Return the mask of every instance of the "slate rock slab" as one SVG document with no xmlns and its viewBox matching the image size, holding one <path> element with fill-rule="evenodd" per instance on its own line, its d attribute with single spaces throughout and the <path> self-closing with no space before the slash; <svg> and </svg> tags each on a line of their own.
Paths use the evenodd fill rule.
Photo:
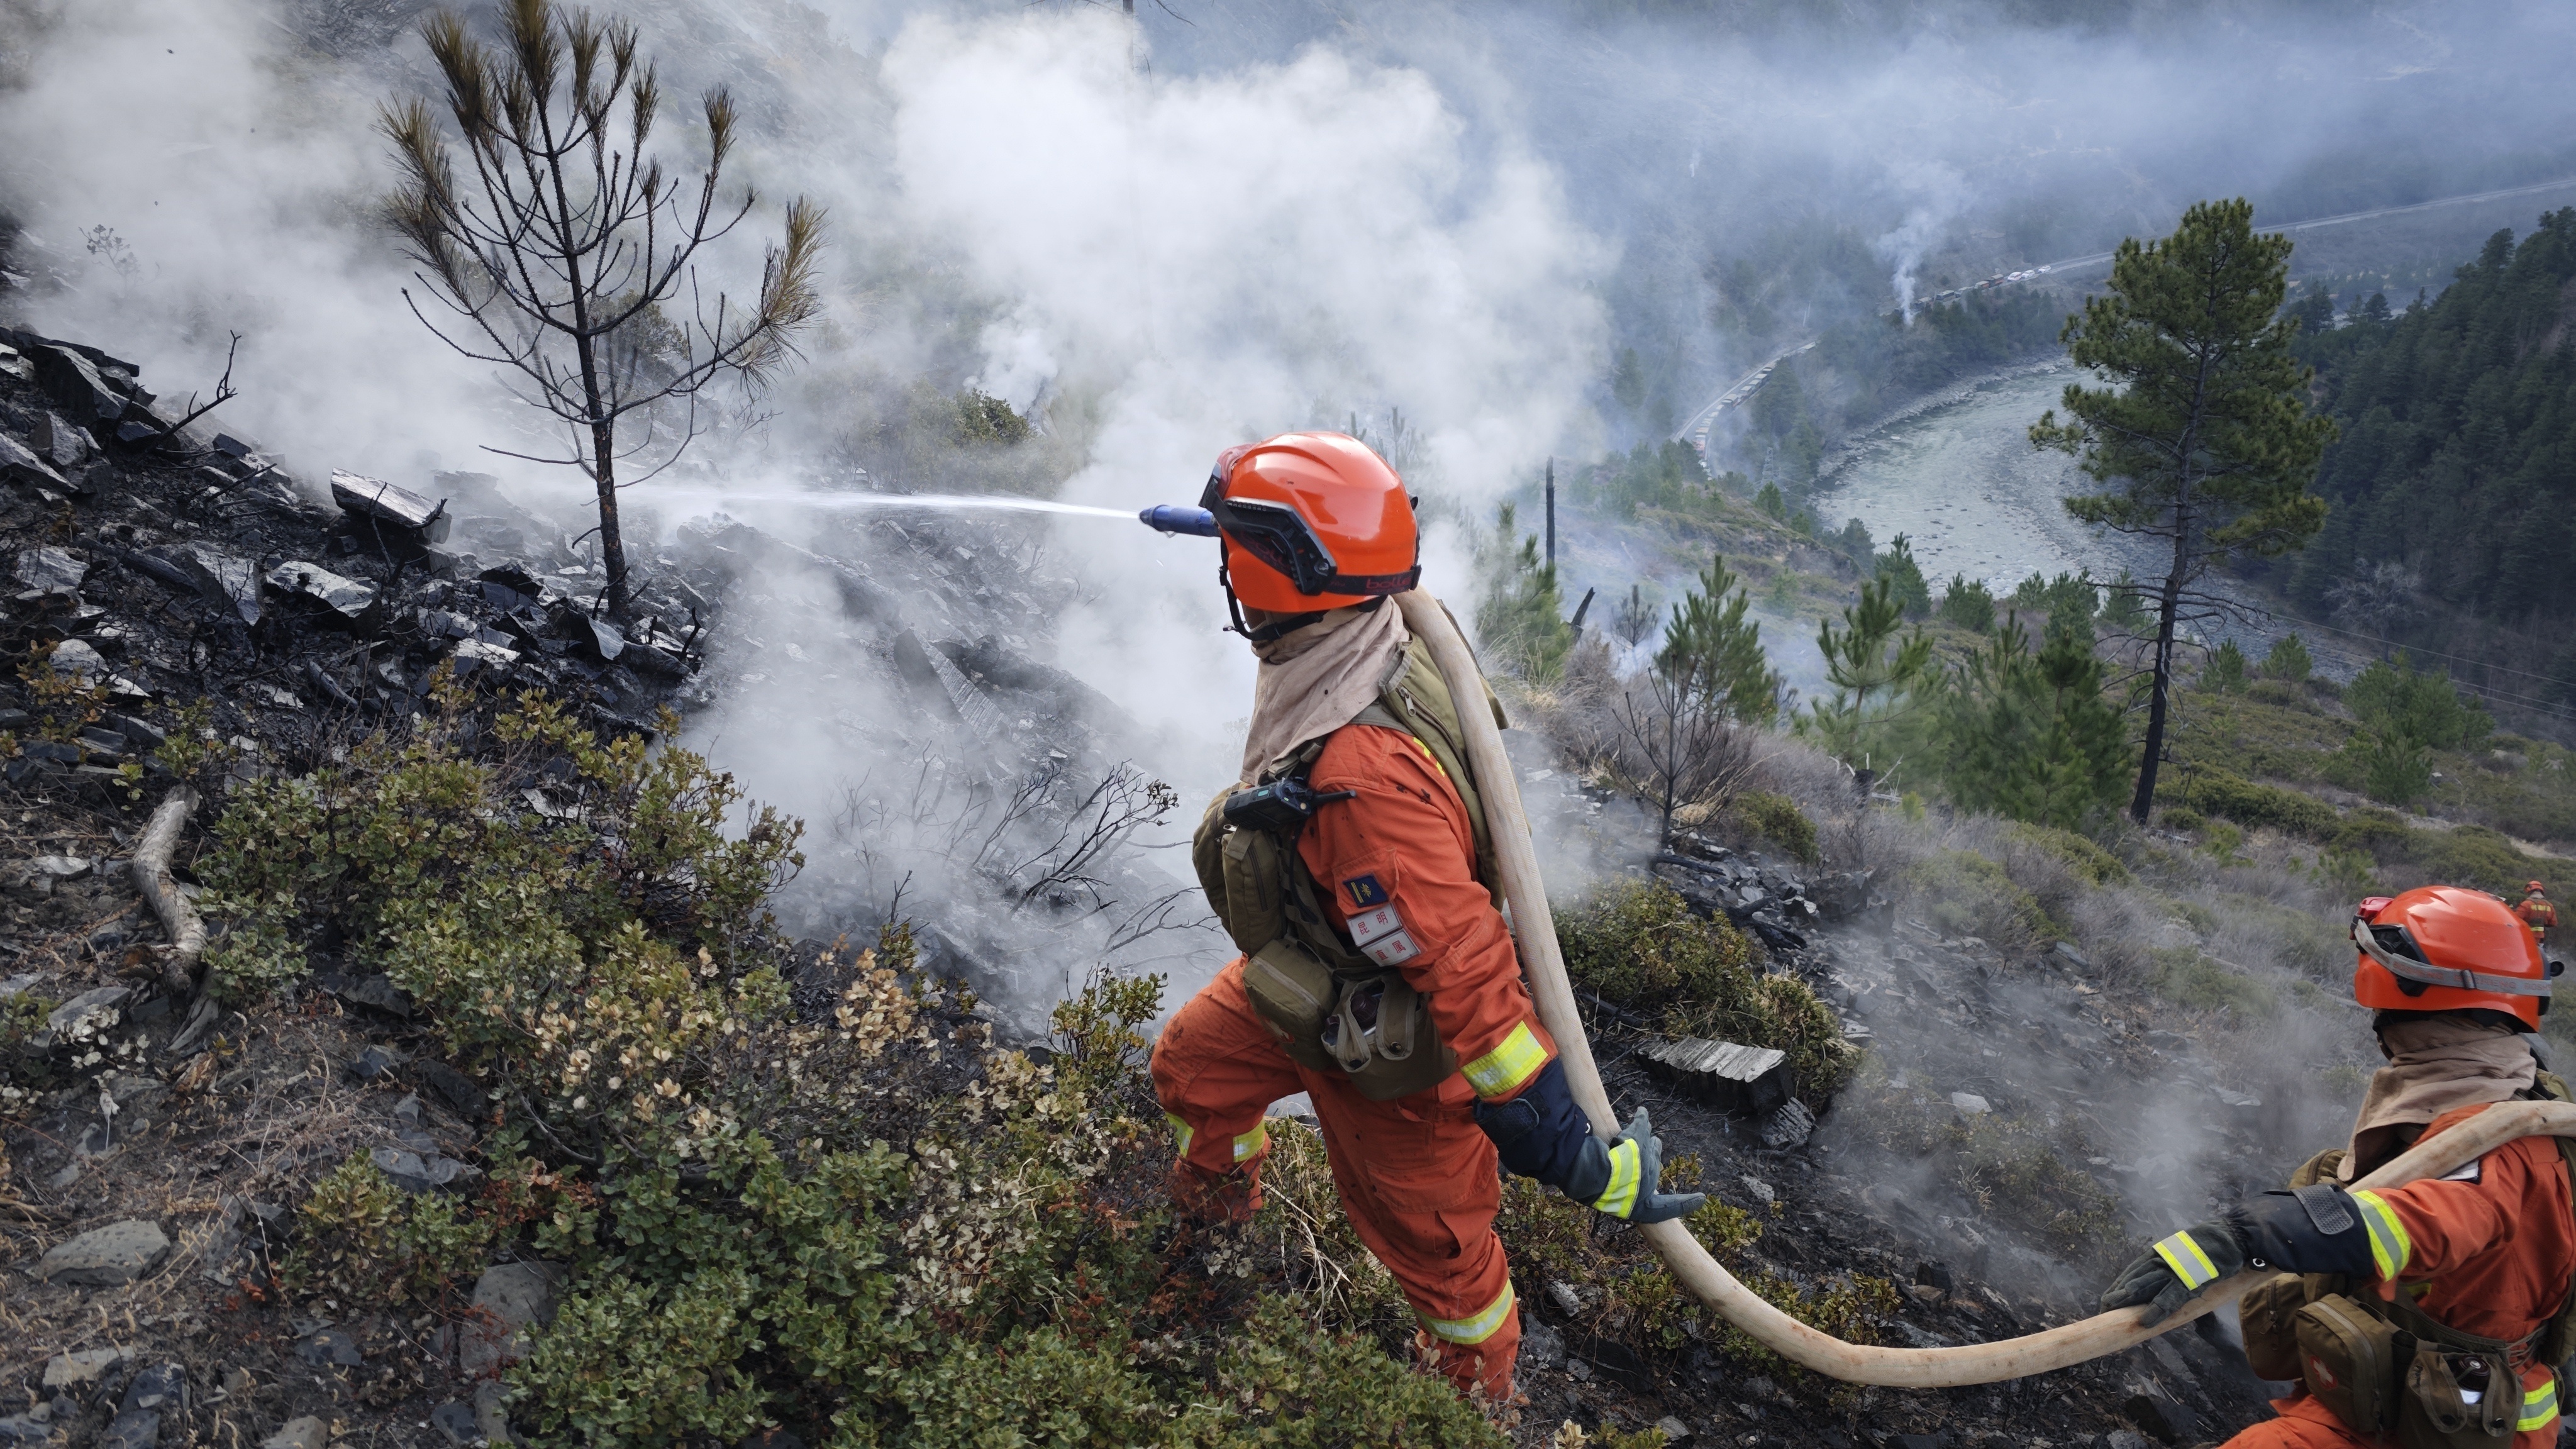
<svg viewBox="0 0 2576 1449">
<path fill-rule="evenodd" d="M 0 478 L 26 485 L 70 488 L 69 483 L 48 460 L 19 442 L 5 431 L 0 431 Z"/>
<path fill-rule="evenodd" d="M 117 1286 L 137 1281 L 159 1266 L 172 1250 L 172 1242 L 157 1223 L 139 1219 L 114 1223 L 82 1234 L 50 1250 L 39 1259 L 35 1275 L 51 1283 L 90 1286 Z"/>
<path fill-rule="evenodd" d="M 430 1414 L 431 1423 L 450 1444 L 466 1449 L 488 1442 L 477 1424 L 471 1405 L 460 1401 L 450 1401 L 439 1406 Z"/>
<path fill-rule="evenodd" d="M 41 1382 L 48 1390 L 83 1386 L 97 1381 L 129 1355 L 126 1350 L 111 1347 L 76 1351 L 57 1355 L 48 1362 Z"/>
<path fill-rule="evenodd" d="M 150 1411 L 175 1413 L 186 1408 L 187 1383 L 185 1366 L 176 1362 L 166 1362 L 143 1369 L 133 1377 L 120 1404 L 122 1412 Z"/>
<path fill-rule="evenodd" d="M 469 1375 L 485 1376 L 527 1355 L 530 1346 L 522 1329 L 551 1322 L 558 1301 L 563 1269 L 540 1261 L 493 1265 L 480 1276 L 473 1291 L 470 1317 L 463 1329 L 459 1349 L 460 1368 Z"/>
<path fill-rule="evenodd" d="M 289 561 L 266 573 L 265 582 L 271 590 L 305 601 L 348 624 L 363 624 L 369 620 L 378 598 L 376 586 L 344 577 L 308 562 Z"/>
</svg>

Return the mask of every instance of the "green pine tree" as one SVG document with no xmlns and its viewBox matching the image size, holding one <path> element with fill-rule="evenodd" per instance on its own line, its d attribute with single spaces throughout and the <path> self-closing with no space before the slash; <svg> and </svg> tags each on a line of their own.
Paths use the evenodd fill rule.
<svg viewBox="0 0 2576 1449">
<path fill-rule="evenodd" d="M 2248 665 L 2244 654 L 2231 638 L 2211 652 L 2203 667 L 2200 682 L 2202 688 L 2221 693 L 2242 692 L 2248 683 Z"/>
<path fill-rule="evenodd" d="M 1783 680 L 1770 668 L 1760 638 L 1760 623 L 1748 618 L 1749 597 L 1719 555 L 1699 576 L 1697 586 L 1675 605 L 1655 664 L 1695 706 L 1712 710 L 1731 722 L 1768 726 L 1777 720 Z"/>
<path fill-rule="evenodd" d="M 2292 633 L 2275 642 L 2265 657 L 2262 667 L 2264 677 L 2294 684 L 2305 683 L 2313 669 L 2313 660 L 2299 635 Z"/>
<path fill-rule="evenodd" d="M 1890 580 L 1883 575 L 1864 585 L 1861 600 L 1842 611 L 1843 629 L 1828 620 L 1821 622 L 1818 642 L 1833 695 L 1812 702 L 1808 713 L 1796 720 L 1796 729 L 1851 765 L 1884 776 L 1901 760 L 1910 695 L 1930 667 L 1932 645 L 1918 627 L 1899 638 L 1904 615 Z"/>
<path fill-rule="evenodd" d="M 2104 666 L 2087 641 L 2070 631 L 2053 632 L 2035 656 L 2020 623 L 2008 620 L 1986 647 L 1970 657 L 1932 692 L 1930 732 L 1941 785 L 1960 806 L 2068 829 L 2084 829 L 2116 808 L 2125 789 L 2129 747 L 2122 709 L 2103 695 Z"/>
<path fill-rule="evenodd" d="M 1904 533 L 1892 537 L 1889 549 L 1875 558 L 1874 577 L 1889 584 L 1895 601 L 1905 618 L 1922 618 L 1930 611 L 1931 603 L 1928 585 L 1917 562 L 1911 554 L 1910 541 Z"/>
<path fill-rule="evenodd" d="M 2172 236 L 2150 244 L 2128 239 L 2118 247 L 2106 292 L 2091 298 L 2063 330 L 2070 357 L 2085 373 L 2107 376 L 2114 386 L 2067 385 L 2064 422 L 2053 409 L 2029 430 L 2034 446 L 2069 452 L 2104 490 L 2064 500 L 2078 520 L 2166 545 L 2171 561 L 2158 593 L 2148 723 L 2131 815 L 2143 825 L 2151 809 L 2166 727 L 2177 625 L 2189 587 L 2209 566 L 2231 555 L 2272 557 L 2302 546 L 2322 525 L 2326 505 L 2309 488 L 2336 426 L 2309 411 L 2308 385 L 2313 372 L 2291 354 L 2299 319 L 2281 314 L 2291 242 L 2283 235 L 2255 235 L 2250 204 L 2241 200 L 2195 204 Z"/>
</svg>

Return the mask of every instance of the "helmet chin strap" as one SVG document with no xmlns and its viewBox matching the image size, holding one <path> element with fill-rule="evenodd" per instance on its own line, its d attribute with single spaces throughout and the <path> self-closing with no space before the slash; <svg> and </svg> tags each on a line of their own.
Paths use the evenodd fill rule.
<svg viewBox="0 0 2576 1449">
<path fill-rule="evenodd" d="M 1220 557 L 1219 580 L 1227 601 L 1232 624 L 1227 631 L 1237 634 L 1256 646 L 1273 642 L 1322 619 L 1327 611 L 1315 611 L 1281 615 L 1271 623 L 1255 628 L 1247 623 L 1238 597 L 1232 588 L 1227 567 Z M 1363 612 L 1371 612 L 1384 605 L 1387 596 L 1378 595 L 1357 606 Z"/>
</svg>

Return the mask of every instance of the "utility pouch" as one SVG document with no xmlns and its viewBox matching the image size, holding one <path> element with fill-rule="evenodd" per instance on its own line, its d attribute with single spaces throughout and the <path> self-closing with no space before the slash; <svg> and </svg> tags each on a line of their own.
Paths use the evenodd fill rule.
<svg viewBox="0 0 2576 1449">
<path fill-rule="evenodd" d="M 2488 1449 L 2511 1439 L 2521 1406 L 2522 1387 L 2503 1354 L 2465 1353 L 2419 1339 L 2406 1373 L 2406 1392 L 2401 1399 L 2395 1438 L 2401 1449 Z"/>
<path fill-rule="evenodd" d="M 1320 1072 L 1338 1065 L 1323 1043 L 1324 1031 L 1338 1003 L 1340 980 L 1331 969 L 1284 935 L 1265 944 L 1247 958 L 1242 976 L 1253 1008 L 1281 1039 L 1282 1048 L 1294 1062 Z"/>
<path fill-rule="evenodd" d="M 1392 1100 L 1434 1087 L 1457 1069 L 1456 1054 L 1441 1041 L 1422 997 L 1395 970 L 1368 976 L 1341 978 L 1341 995 L 1324 1030 L 1323 1044 L 1364 1098 L 1374 1101 Z"/>
<path fill-rule="evenodd" d="M 2296 1382 L 2302 1375 L 2295 1325 L 2297 1313 L 2320 1295 L 2311 1291 L 2310 1278 L 2292 1274 L 2278 1274 L 2248 1291 L 2239 1301 L 2238 1310 L 2247 1364 L 2256 1377 L 2273 1382 Z"/>
<path fill-rule="evenodd" d="M 2301 1376 L 2310 1392 L 2356 1434 L 2367 1437 L 2381 1433 L 2396 1422 L 2395 1403 L 2401 1384 L 2400 1338 L 2405 1341 L 2405 1358 L 2411 1359 L 2414 1337 L 2345 1295 L 2333 1294 L 2303 1307 L 2293 1319 Z"/>
</svg>

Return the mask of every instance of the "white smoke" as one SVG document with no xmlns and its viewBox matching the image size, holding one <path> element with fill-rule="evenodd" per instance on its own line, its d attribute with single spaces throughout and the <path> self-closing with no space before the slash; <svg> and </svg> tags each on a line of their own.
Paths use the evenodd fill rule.
<svg viewBox="0 0 2576 1449">
<path fill-rule="evenodd" d="M 1900 318 L 1909 325 L 1914 314 L 1918 270 L 1927 251 L 1940 240 L 1944 229 L 1966 209 L 1971 192 L 1958 170 L 1942 162 L 1918 162 L 1891 168 L 1895 189 L 1915 198 L 1900 225 L 1872 241 L 1872 252 L 1892 267 L 1891 284 Z"/>
</svg>

